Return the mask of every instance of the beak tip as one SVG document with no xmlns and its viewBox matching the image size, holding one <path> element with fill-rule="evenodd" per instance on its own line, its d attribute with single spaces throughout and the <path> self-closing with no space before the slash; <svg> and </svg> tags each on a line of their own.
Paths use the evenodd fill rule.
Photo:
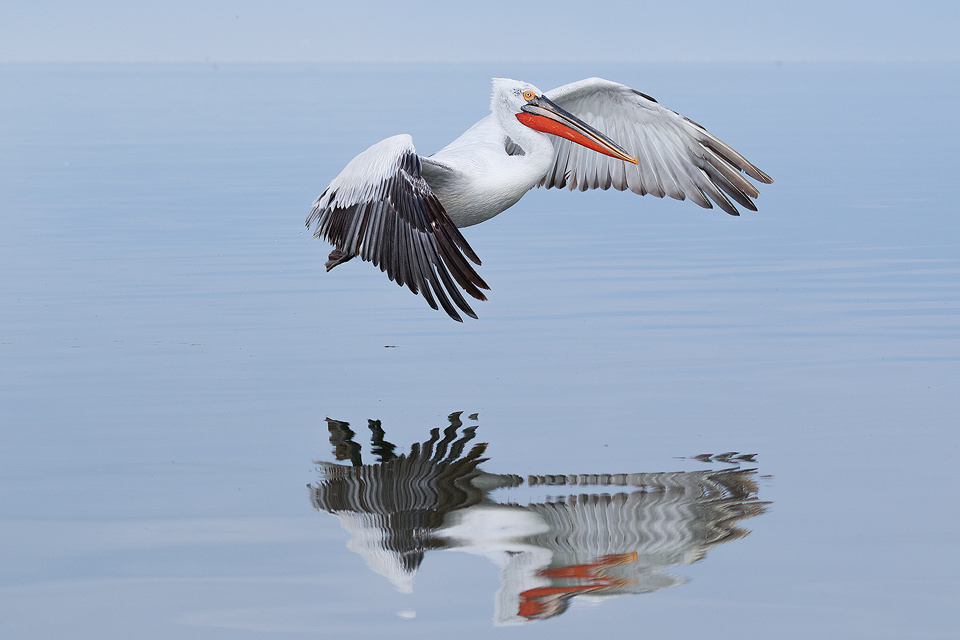
<svg viewBox="0 0 960 640">
<path fill-rule="evenodd" d="M 629 160 L 632 163 L 636 165 L 639 165 L 639 162 L 637 158 L 635 157 L 630 157 Z"/>
</svg>

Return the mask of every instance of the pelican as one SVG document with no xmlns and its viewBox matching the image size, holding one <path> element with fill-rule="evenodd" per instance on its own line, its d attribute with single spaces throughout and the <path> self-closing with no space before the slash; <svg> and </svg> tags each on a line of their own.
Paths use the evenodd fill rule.
<svg viewBox="0 0 960 640">
<path fill-rule="evenodd" d="M 325 266 L 327 271 L 357 256 L 376 265 L 394 282 L 422 295 L 435 311 L 439 304 L 452 319 L 463 322 L 457 310 L 477 319 L 460 290 L 478 300 L 487 300 L 482 291 L 490 289 L 468 261 L 482 263 L 458 229 L 484 222 L 514 205 L 533 187 L 630 190 L 640 195 L 669 196 L 739 216 L 735 203 L 754 212 L 759 191 L 740 172 L 762 183 L 773 183 L 771 178 L 694 121 L 660 105 L 655 99 L 627 86 L 597 77 L 568 84 L 545 93 L 527 82 L 494 78 L 490 113 L 442 150 L 426 157 L 417 154 L 410 135 L 403 134 L 387 138 L 354 157 L 315 201 L 305 223 L 315 236 L 334 245 Z"/>
</svg>

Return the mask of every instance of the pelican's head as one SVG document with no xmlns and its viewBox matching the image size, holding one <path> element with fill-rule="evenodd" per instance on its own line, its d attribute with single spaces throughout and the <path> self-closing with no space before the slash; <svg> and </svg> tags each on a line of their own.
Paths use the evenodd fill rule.
<svg viewBox="0 0 960 640">
<path fill-rule="evenodd" d="M 537 131 L 562 137 L 602 154 L 637 164 L 638 160 L 608 137 L 557 105 L 546 97 L 544 93 L 529 83 L 509 79 L 495 78 L 493 82 L 493 94 L 491 102 L 491 111 L 501 117 L 509 113 L 522 124 Z"/>
<path fill-rule="evenodd" d="M 507 111 L 514 114 L 518 113 L 527 102 L 526 94 L 538 96 L 544 93 L 533 85 L 526 82 L 503 78 L 493 78 L 493 90 L 491 102 L 491 110 L 495 113 L 499 111 Z"/>
</svg>

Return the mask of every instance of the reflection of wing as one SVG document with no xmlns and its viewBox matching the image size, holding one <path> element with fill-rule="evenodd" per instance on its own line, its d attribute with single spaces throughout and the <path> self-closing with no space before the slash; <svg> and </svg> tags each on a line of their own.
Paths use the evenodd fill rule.
<svg viewBox="0 0 960 640">
<path fill-rule="evenodd" d="M 325 266 L 328 270 L 357 256 L 376 265 L 401 286 L 405 285 L 414 293 L 422 292 L 430 307 L 437 309 L 437 300 L 451 318 L 461 321 L 449 298 L 468 316 L 477 317 L 461 294 L 457 284 L 473 297 L 480 300 L 486 299 L 479 289 L 489 289 L 467 260 L 480 264 L 479 259 L 449 217 L 421 174 L 421 163 L 409 135 L 399 135 L 387 139 L 371 147 L 352 160 L 317 199 L 306 222 L 307 227 L 315 226 L 314 235 L 328 240 L 334 247 Z"/>
<path fill-rule="evenodd" d="M 740 520 L 763 513 L 763 504 L 755 501 L 755 470 L 708 471 L 618 474 L 623 481 L 619 488 L 611 482 L 598 487 L 578 488 L 582 493 L 571 495 L 562 501 L 555 500 L 527 506 L 550 525 L 549 538 L 534 537 L 533 543 L 553 545 L 558 552 L 569 552 L 576 556 L 566 559 L 572 563 L 610 554 L 637 551 L 641 557 L 655 557 L 664 564 L 687 564 L 701 558 L 710 547 L 743 537 L 747 532 L 737 526 Z M 604 489 L 618 489 L 616 494 L 602 493 Z M 560 487 L 550 486 L 556 492 Z"/>
<path fill-rule="evenodd" d="M 381 460 L 379 464 L 362 464 L 358 445 L 353 439 L 354 433 L 345 422 L 327 419 L 335 456 L 341 460 L 351 460 L 352 467 L 319 461 L 320 483 L 309 487 L 314 508 L 337 515 L 342 527 L 352 535 L 347 548 L 363 556 L 370 569 L 390 579 L 400 591 L 412 591 L 413 576 L 421 563 L 426 550 L 449 546 L 436 532 L 444 527 L 446 513 L 478 503 L 483 495 L 470 481 L 480 473 L 477 468 L 486 444 L 476 444 L 464 455 L 465 446 L 474 436 L 475 428 L 467 428 L 458 434 L 459 414 L 453 414 L 441 438 L 439 429 L 432 430 L 430 439 L 414 445 L 407 454 L 395 455 L 393 445 L 385 441 L 379 421 L 369 420 L 375 451 Z"/>
<path fill-rule="evenodd" d="M 668 196 L 681 200 L 688 198 L 702 207 L 713 208 L 713 202 L 730 215 L 740 215 L 727 196 L 746 209 L 757 210 L 751 199 L 759 196 L 757 189 L 741 175 L 741 171 L 762 183 L 773 183 L 771 178 L 698 124 L 662 106 L 652 98 L 624 85 L 597 78 L 591 78 L 562 86 L 546 93 L 548 98 L 616 141 L 639 160 L 638 166 L 599 154 L 559 137 L 554 140 L 554 162 L 540 186 L 586 190 L 596 188 L 626 190 L 642 195 Z"/>
<path fill-rule="evenodd" d="M 592 548 L 583 547 L 584 540 L 601 539 L 600 531 L 622 530 L 621 539 L 632 550 L 647 548 L 660 557 L 665 557 L 665 548 L 677 548 L 695 542 L 703 547 L 703 553 L 710 547 L 744 537 L 748 532 L 737 525 L 740 521 L 763 513 L 766 503 L 757 501 L 756 469 L 731 468 L 719 471 L 668 472 L 620 474 L 584 474 L 565 476 L 529 476 L 527 481 L 530 486 L 545 485 L 553 492 L 580 490 L 561 502 L 555 500 L 527 505 L 549 522 L 554 536 L 566 537 L 588 533 L 576 542 L 584 554 L 596 556 L 624 551 L 600 546 Z M 676 562 L 685 564 L 698 558 L 678 558 Z M 598 535 L 589 535 L 590 530 L 598 531 Z M 613 496 L 605 492 L 616 489 Z"/>
<path fill-rule="evenodd" d="M 542 485 L 554 495 L 567 490 L 578 493 L 527 504 L 524 508 L 546 526 L 521 539 L 527 546 L 551 551 L 549 563 L 532 569 L 522 553 L 505 557 L 496 609 L 497 622 L 507 624 L 554 616 L 565 611 L 570 599 L 582 594 L 597 597 L 654 592 L 684 584 L 686 579 L 670 574 L 669 568 L 701 560 L 713 546 L 741 538 L 749 533 L 738 525 L 742 520 L 763 513 L 766 504 L 756 501 L 755 469 L 715 471 L 617 474 L 584 474 L 568 476 L 529 476 L 527 485 Z"/>
</svg>

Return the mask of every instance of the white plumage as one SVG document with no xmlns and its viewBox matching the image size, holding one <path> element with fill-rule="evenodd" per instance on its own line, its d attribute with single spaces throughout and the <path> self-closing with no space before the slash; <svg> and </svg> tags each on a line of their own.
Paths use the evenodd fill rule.
<svg viewBox="0 0 960 640">
<path fill-rule="evenodd" d="M 453 320 L 461 320 L 458 310 L 477 318 L 459 289 L 477 299 L 486 300 L 480 289 L 490 289 L 468 261 L 481 262 L 457 228 L 480 223 L 511 207 L 534 186 L 580 189 L 615 189 L 691 201 L 710 209 L 715 204 L 731 215 L 739 215 L 735 204 L 754 211 L 759 192 L 742 174 L 766 184 L 773 180 L 698 124 L 660 105 L 652 98 L 622 84 L 591 77 L 544 93 L 528 83 L 495 78 L 490 113 L 449 145 L 429 157 L 418 156 L 409 135 L 394 136 L 376 144 L 353 159 L 316 200 L 305 224 L 335 246 L 326 264 L 327 270 L 357 256 L 378 266 L 394 281 L 422 294 L 434 310 L 440 304 Z"/>
</svg>

